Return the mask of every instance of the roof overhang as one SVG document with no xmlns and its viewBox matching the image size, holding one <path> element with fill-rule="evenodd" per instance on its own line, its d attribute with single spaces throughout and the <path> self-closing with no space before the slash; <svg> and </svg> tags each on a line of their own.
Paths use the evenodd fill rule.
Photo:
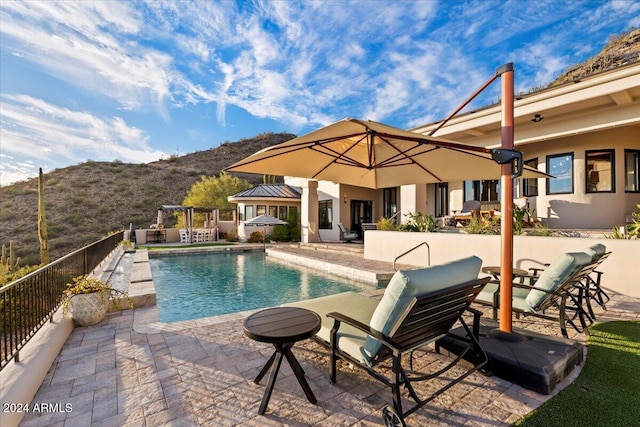
<svg viewBox="0 0 640 427">
<path fill-rule="evenodd" d="M 623 126 L 640 126 L 640 62 L 621 68 L 585 78 L 581 80 L 541 91 L 516 99 L 514 106 L 515 145 L 527 144 Z M 455 117 L 434 135 L 470 144 L 488 147 L 500 146 L 501 113 L 499 104 Z M 414 132 L 427 133 L 436 127 L 437 122 L 413 129 Z M 537 114 L 542 120 L 533 121 Z"/>
</svg>

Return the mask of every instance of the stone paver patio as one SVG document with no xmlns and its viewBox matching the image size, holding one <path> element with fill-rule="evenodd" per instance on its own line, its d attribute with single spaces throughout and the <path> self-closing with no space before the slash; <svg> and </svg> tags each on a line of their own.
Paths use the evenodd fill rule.
<svg viewBox="0 0 640 427">
<path fill-rule="evenodd" d="M 70 411 L 51 413 L 27 413 L 20 426 L 152 426 L 165 425 L 188 426 L 211 425 L 234 426 L 323 426 L 352 425 L 367 426 L 382 425 L 381 409 L 391 402 L 390 390 L 364 373 L 343 363 L 339 368 L 337 385 L 330 384 L 328 377 L 329 360 L 326 350 L 309 340 L 295 345 L 294 351 L 318 400 L 317 406 L 308 402 L 287 363 L 283 363 L 266 414 L 260 417 L 257 412 L 266 380 L 257 386 L 252 381 L 272 353 L 272 346 L 247 339 L 242 332 L 242 320 L 246 313 L 170 324 L 150 323 L 155 307 L 144 307 L 109 313 L 107 319 L 94 327 L 76 327 L 48 373 L 33 402 L 67 405 Z M 550 398 L 528 390 L 496 377 L 487 377 L 478 373 L 457 385 L 406 419 L 408 425 L 431 426 L 443 425 L 488 426 L 509 425 Z M 638 300 L 615 296 L 607 311 L 597 308 L 598 319 L 640 319 Z M 552 335 L 559 335 L 557 324 L 548 321 L 528 318 L 514 322 L 514 326 L 524 327 Z M 415 360 L 418 368 L 442 366 L 445 356 L 422 351 Z M 580 371 L 580 366 L 557 387 L 554 394 L 572 382 Z M 417 391 L 427 393 L 431 385 L 422 383 Z M 574 335 L 577 340 L 584 340 L 584 335 Z"/>
</svg>

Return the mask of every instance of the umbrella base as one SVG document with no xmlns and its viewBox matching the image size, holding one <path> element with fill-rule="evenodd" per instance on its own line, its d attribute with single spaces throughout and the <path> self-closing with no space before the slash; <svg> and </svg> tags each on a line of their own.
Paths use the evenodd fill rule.
<svg viewBox="0 0 640 427">
<path fill-rule="evenodd" d="M 523 329 L 514 328 L 514 332 L 522 339 L 507 339 L 503 337 L 504 333 L 494 333 L 499 324 L 491 320 L 483 319 L 480 328 L 480 344 L 489 357 L 489 369 L 494 375 L 539 393 L 549 395 L 555 388 L 556 384 L 568 376 L 578 364 L 582 363 L 584 356 L 584 345 L 574 340 L 564 338 L 547 336 Z M 438 346 L 456 355 L 461 349 L 457 340 L 446 337 L 437 341 Z M 463 331 L 459 328 L 450 332 L 457 335 L 463 336 Z"/>
</svg>

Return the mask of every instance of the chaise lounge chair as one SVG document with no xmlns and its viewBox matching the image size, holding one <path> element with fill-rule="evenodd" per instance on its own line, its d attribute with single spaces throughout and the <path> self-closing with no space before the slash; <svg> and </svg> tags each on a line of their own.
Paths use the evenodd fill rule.
<svg viewBox="0 0 640 427">
<path fill-rule="evenodd" d="M 357 239 L 358 237 L 357 233 L 353 232 L 348 232 L 342 223 L 338 223 L 337 225 L 339 229 L 342 236 L 341 240 L 342 240 L 347 243 Z"/>
<path fill-rule="evenodd" d="M 517 276 L 518 282 L 512 283 L 512 311 L 517 315 L 530 315 L 551 320 L 557 320 L 560 325 L 562 335 L 568 337 L 566 323 L 570 323 L 577 332 L 582 332 L 586 326 L 586 320 L 592 321 L 590 315 L 583 309 L 582 304 L 586 296 L 583 282 L 595 268 L 595 264 L 592 260 L 591 256 L 583 252 L 561 254 L 539 275 Z M 500 298 L 498 282 L 494 282 L 488 284 L 478 296 L 475 302 L 493 307 L 493 319 L 497 321 Z M 557 309 L 558 313 L 556 318 L 545 313 L 550 309 Z M 574 312 L 571 317 L 566 316 L 568 311 Z M 576 318 L 580 321 L 580 327 L 575 323 Z"/>
<path fill-rule="evenodd" d="M 476 200 L 468 200 L 464 202 L 464 203 L 461 211 L 454 211 L 453 215 L 456 221 L 461 221 L 466 222 L 470 220 L 475 216 L 479 216 L 480 214 L 481 202 Z"/>
<path fill-rule="evenodd" d="M 594 320 L 596 320 L 591 304 L 591 300 L 595 301 L 606 311 L 606 303 L 611 299 L 601 286 L 601 280 L 603 273 L 596 270 L 602 262 L 607 259 L 611 252 L 606 252 L 606 247 L 601 244 L 594 244 L 583 251 L 590 256 L 593 264 L 591 273 L 585 277 L 582 284 L 584 288 L 584 297 L 590 317 Z M 546 263 L 544 268 L 528 268 L 536 276 L 550 265 Z"/>
<path fill-rule="evenodd" d="M 344 359 L 363 369 L 374 378 L 392 389 L 393 407 L 388 406 L 383 409 L 383 418 L 387 426 L 405 425 L 404 418 L 414 412 L 445 391 L 485 365 L 488 359 L 477 340 L 481 312 L 468 307 L 490 278 L 477 279 L 482 261 L 476 257 L 470 257 L 449 263 L 422 269 L 395 272 L 380 302 L 376 299 L 350 292 L 286 305 L 306 308 L 315 311 L 322 319 L 322 327 L 314 339 L 330 349 L 330 378 L 332 383 L 336 382 L 337 359 Z M 405 369 L 402 365 L 402 356 L 448 335 L 456 321 L 460 323 L 466 332 L 464 337 L 449 335 L 460 342 L 465 349 L 460 355 L 435 372 L 421 373 Z M 474 362 L 462 373 L 440 377 L 446 384 L 425 399 L 419 398 L 412 384 L 441 376 L 462 361 L 463 357 Z M 400 389 L 403 384 L 416 404 L 405 412 L 402 408 Z M 391 357 L 392 376 L 388 377 L 378 369 L 380 364 Z M 465 310 L 473 314 L 473 325 L 469 328 L 462 316 Z"/>
</svg>

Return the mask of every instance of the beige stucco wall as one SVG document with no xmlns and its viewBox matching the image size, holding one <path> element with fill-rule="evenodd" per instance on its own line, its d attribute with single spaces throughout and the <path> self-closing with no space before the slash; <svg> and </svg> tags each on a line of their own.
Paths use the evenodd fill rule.
<svg viewBox="0 0 640 427">
<path fill-rule="evenodd" d="M 623 127 L 587 134 L 573 136 L 540 143 L 518 146 L 523 152 L 525 161 L 537 157 L 540 169 L 546 172 L 546 156 L 551 154 L 574 153 L 574 190 L 572 194 L 562 194 L 546 195 L 546 179 L 538 179 L 539 196 L 529 198 L 529 206 L 536 209 L 535 216 L 552 228 L 608 229 L 616 225 L 623 225 L 628 214 L 636 210 L 635 206 L 640 202 L 640 193 L 625 193 L 624 171 L 624 149 L 640 149 L 640 127 Z M 586 173 L 585 150 L 615 149 L 615 193 L 586 193 Z"/>
<path fill-rule="evenodd" d="M 637 272 L 637 265 L 640 258 L 640 241 L 586 238 L 514 236 L 514 267 L 525 269 L 532 267 L 538 267 L 550 262 L 562 253 L 582 251 L 593 244 L 600 243 L 605 245 L 612 254 L 598 269 L 604 272 L 602 285 L 606 289 L 629 296 L 640 297 L 640 277 Z M 400 254 L 423 242 L 427 242 L 430 248 L 431 266 L 464 257 L 474 255 L 479 256 L 483 261 L 483 266 L 500 265 L 500 236 L 472 235 L 453 233 L 421 233 L 378 231 L 369 231 L 365 240 L 364 259 L 392 261 Z M 397 262 L 420 266 L 427 266 L 428 253 L 427 248 L 423 246 Z"/>
</svg>

